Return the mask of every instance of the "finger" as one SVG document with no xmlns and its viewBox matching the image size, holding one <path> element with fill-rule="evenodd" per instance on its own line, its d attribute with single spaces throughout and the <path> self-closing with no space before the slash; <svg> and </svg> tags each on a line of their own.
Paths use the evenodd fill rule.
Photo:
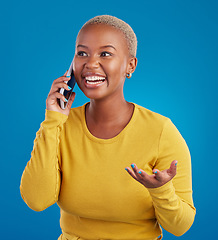
<svg viewBox="0 0 218 240">
<path fill-rule="evenodd" d="M 159 181 L 163 180 L 162 179 L 162 174 L 163 176 L 162 172 L 157 169 L 154 169 L 153 172 L 155 176 L 155 178 Z"/>
<path fill-rule="evenodd" d="M 137 173 L 138 173 L 139 170 L 136 164 L 132 163 L 131 166 L 134 172 Z"/>
<path fill-rule="evenodd" d="M 131 169 L 127 167 L 127 168 L 124 169 L 132 176 L 130 177 L 133 177 L 136 181 L 137 179 L 137 178 L 135 174 Z"/>
<path fill-rule="evenodd" d="M 176 175 L 177 169 L 177 165 L 178 161 L 176 160 L 172 161 L 172 162 L 169 169 L 168 168 L 167 173 L 173 177 Z"/>
<path fill-rule="evenodd" d="M 64 78 L 65 76 L 68 80 L 66 81 L 69 81 L 71 77 L 69 74 L 67 77 L 67 74 L 69 70 L 67 70 L 63 76 Z"/>
<path fill-rule="evenodd" d="M 48 100 L 48 101 L 51 100 L 55 100 L 60 99 L 65 102 L 67 102 L 67 100 L 64 96 L 63 94 L 62 96 L 62 94 L 58 92 L 54 92 L 54 93 L 49 95 Z"/>
<path fill-rule="evenodd" d="M 51 92 L 55 92 L 61 90 L 59 89 L 63 88 L 68 91 L 72 89 L 68 87 L 70 86 L 66 85 L 68 84 L 64 82 L 57 82 L 59 83 L 54 83 L 54 84 L 51 89 Z"/>
<path fill-rule="evenodd" d="M 138 173 L 141 179 L 146 180 L 149 176 L 146 172 L 141 169 L 139 169 Z"/>
<path fill-rule="evenodd" d="M 66 84 L 68 83 L 62 82 L 54 82 L 52 85 L 51 89 L 50 90 L 49 94 L 53 94 L 55 92 L 59 92 L 61 88 L 62 89 L 63 88 L 68 91 L 72 89 Z"/>
<path fill-rule="evenodd" d="M 75 96 L 76 95 L 75 92 L 72 92 L 72 93 L 69 99 L 68 100 L 67 107 L 65 108 L 70 109 L 71 109 L 72 103 L 74 102 Z"/>
<path fill-rule="evenodd" d="M 68 71 L 69 70 L 67 70 L 63 76 L 66 76 Z"/>
<path fill-rule="evenodd" d="M 54 80 L 53 85 L 57 84 L 55 83 L 65 82 L 66 83 L 70 80 L 71 76 L 67 77 L 66 76 L 62 76 Z"/>
<path fill-rule="evenodd" d="M 141 182 L 141 183 L 147 180 L 148 176 L 149 176 L 146 172 L 141 169 L 138 168 L 136 164 L 131 164 L 131 166 L 133 170 L 137 181 Z"/>
<path fill-rule="evenodd" d="M 129 169 L 131 168 L 126 168 L 126 169 L 131 176 L 137 181 L 142 184 L 146 187 L 149 188 L 156 187 L 156 182 L 158 182 L 158 181 L 154 179 L 154 175 L 149 175 L 144 171 L 142 169 L 138 169 L 136 165 L 135 164 L 131 164 L 131 166 L 134 170 Z"/>
<path fill-rule="evenodd" d="M 64 75 L 54 80 L 52 86 L 56 84 L 56 83 L 63 82 L 67 83 L 71 78 L 71 76 L 67 76 L 66 77 L 67 71 Z"/>
<path fill-rule="evenodd" d="M 139 171 L 140 171 L 136 164 L 132 163 L 131 166 L 137 178 L 141 178 L 141 174 L 140 176 Z"/>
</svg>

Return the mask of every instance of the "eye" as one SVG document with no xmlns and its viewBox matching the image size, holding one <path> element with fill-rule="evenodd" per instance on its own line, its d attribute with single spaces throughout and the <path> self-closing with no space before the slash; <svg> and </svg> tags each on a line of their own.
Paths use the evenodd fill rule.
<svg viewBox="0 0 218 240">
<path fill-rule="evenodd" d="M 87 53 L 83 51 L 80 51 L 76 54 L 79 56 L 87 56 Z"/>
<path fill-rule="evenodd" d="M 101 56 L 104 57 L 112 56 L 112 54 L 108 52 L 105 51 L 101 53 Z"/>
</svg>

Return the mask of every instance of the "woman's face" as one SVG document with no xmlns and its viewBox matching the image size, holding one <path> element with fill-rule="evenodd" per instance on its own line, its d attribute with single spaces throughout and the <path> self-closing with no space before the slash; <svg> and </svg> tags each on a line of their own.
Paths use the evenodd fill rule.
<svg viewBox="0 0 218 240">
<path fill-rule="evenodd" d="M 79 87 L 88 98 L 93 99 L 102 99 L 106 97 L 114 95 L 114 94 L 119 96 L 123 94 L 123 85 L 126 77 L 126 73 L 133 72 L 136 66 L 136 58 L 130 58 L 127 43 L 122 32 L 110 26 L 102 24 L 88 25 L 80 32 L 77 38 L 74 60 L 74 74 Z M 132 72 L 132 68 L 134 68 Z"/>
</svg>

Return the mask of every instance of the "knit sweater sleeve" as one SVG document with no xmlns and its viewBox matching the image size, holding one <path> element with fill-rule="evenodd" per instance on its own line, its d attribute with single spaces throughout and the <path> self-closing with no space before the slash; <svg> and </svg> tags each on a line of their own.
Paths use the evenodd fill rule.
<svg viewBox="0 0 218 240">
<path fill-rule="evenodd" d="M 173 234 L 177 236 L 183 235 L 191 226 L 194 220 L 196 210 L 195 209 L 193 204 L 192 193 L 191 163 L 190 153 L 185 141 L 181 135 L 172 122 L 168 119 L 165 124 L 160 138 L 158 158 L 156 162 L 155 168 L 161 170 L 167 169 L 170 167 L 170 163 L 174 160 L 178 161 L 177 169 L 177 173 L 173 180 L 158 188 L 152 188 L 148 189 L 152 198 L 156 216 L 160 224 L 164 229 Z"/>
<path fill-rule="evenodd" d="M 59 141 L 60 133 L 63 127 L 63 123 L 67 120 L 67 116 L 63 114 L 57 112 L 46 110 L 45 120 L 41 124 L 40 128 L 36 134 L 33 150 L 31 154 L 31 158 L 24 170 L 21 180 L 20 189 L 21 195 L 23 199 L 30 208 L 36 211 L 41 211 L 45 209 L 55 203 L 58 199 L 59 192 L 60 188 L 61 177 L 60 170 L 59 147 Z"/>
</svg>

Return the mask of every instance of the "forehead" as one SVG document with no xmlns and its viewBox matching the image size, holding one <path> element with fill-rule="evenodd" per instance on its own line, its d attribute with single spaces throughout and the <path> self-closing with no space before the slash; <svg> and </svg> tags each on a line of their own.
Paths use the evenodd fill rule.
<svg viewBox="0 0 218 240">
<path fill-rule="evenodd" d="M 88 46 L 93 47 L 108 45 L 112 45 L 117 49 L 122 49 L 128 52 L 128 48 L 126 40 L 123 33 L 119 30 L 109 25 L 103 24 L 95 24 L 93 25 L 89 25 L 83 28 L 78 35 L 76 43 L 77 45 L 80 44 Z"/>
</svg>

